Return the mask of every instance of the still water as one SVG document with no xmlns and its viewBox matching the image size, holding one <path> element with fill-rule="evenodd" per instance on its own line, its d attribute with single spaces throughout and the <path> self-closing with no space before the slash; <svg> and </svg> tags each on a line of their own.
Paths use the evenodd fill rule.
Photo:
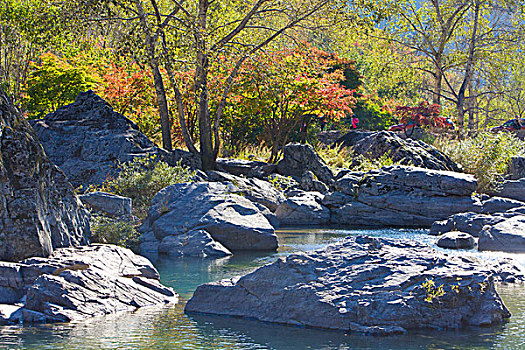
<svg viewBox="0 0 525 350">
<path fill-rule="evenodd" d="M 156 261 L 163 283 L 174 288 L 181 295 L 181 301 L 177 306 L 146 308 L 133 312 L 104 317 L 94 318 L 84 322 L 27 327 L 17 326 L 0 327 L 0 349 L 285 349 L 320 349 L 327 350 L 360 349 L 525 349 L 525 286 L 499 286 L 498 290 L 513 315 L 507 323 L 496 328 L 453 331 L 415 331 L 403 336 L 373 337 L 329 331 L 276 325 L 247 320 L 224 317 L 187 315 L 183 313 L 184 305 L 199 284 L 245 273 L 292 252 L 316 249 L 349 235 L 366 234 L 383 237 L 408 238 L 433 244 L 434 238 L 427 235 L 425 230 L 375 230 L 371 231 L 322 229 L 304 230 L 283 230 L 277 233 L 281 247 L 276 254 L 246 254 L 218 260 L 184 259 Z M 449 252 L 453 254 L 472 254 L 492 259 L 495 255 L 473 252 Z M 525 255 L 513 255 L 525 265 Z"/>
</svg>

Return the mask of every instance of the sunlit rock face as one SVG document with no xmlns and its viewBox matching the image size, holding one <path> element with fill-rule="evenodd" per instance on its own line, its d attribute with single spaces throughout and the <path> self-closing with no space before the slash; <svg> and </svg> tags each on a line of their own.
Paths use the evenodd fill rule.
<svg viewBox="0 0 525 350">
<path fill-rule="evenodd" d="M 494 267 L 480 260 L 449 255 L 439 252 L 424 244 L 406 240 L 393 240 L 359 236 L 350 238 L 321 250 L 308 253 L 295 254 L 260 268 L 246 276 L 200 285 L 186 306 L 186 312 L 193 312 L 253 318 L 262 321 L 375 334 L 402 333 L 409 329 L 420 328 L 458 328 L 468 325 L 476 326 L 498 324 L 511 315 L 494 289 Z"/>
<path fill-rule="evenodd" d="M 15 261 L 34 256 L 48 256 L 55 248 L 81 245 L 87 243 L 89 238 L 89 216 L 76 196 L 66 176 L 47 157 L 30 125 L 13 106 L 10 100 L 4 93 L 0 91 L 0 260 Z"/>
<path fill-rule="evenodd" d="M 162 286 L 159 281 L 159 274 L 149 260 L 121 247 L 109 245 L 94 245 L 75 248 L 60 248 L 47 258 L 32 258 L 16 263 L 0 262 L 0 323 L 18 323 L 22 322 L 37 323 L 76 321 L 96 316 L 101 316 L 122 311 L 130 311 L 141 307 L 178 302 L 178 296 L 172 289 Z"/>
<path fill-rule="evenodd" d="M 121 114 L 114 111 L 111 105 L 92 91 L 88 91 L 78 95 L 74 103 L 62 107 L 40 120 L 36 120 L 31 122 L 39 139 L 52 162 L 61 168 L 75 187 L 82 186 L 86 187 L 92 184 L 100 184 L 109 178 L 116 175 L 118 171 L 118 162 L 128 162 L 137 157 L 152 155 L 158 156 L 169 164 L 174 165 L 180 160 L 184 165 L 192 167 L 200 167 L 200 161 L 198 157 L 182 150 L 166 151 L 158 147 L 141 132 L 136 124 Z"/>
</svg>

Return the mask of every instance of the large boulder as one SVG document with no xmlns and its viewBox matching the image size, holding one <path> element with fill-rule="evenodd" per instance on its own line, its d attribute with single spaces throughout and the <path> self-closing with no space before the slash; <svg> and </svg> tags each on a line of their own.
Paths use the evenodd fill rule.
<svg viewBox="0 0 525 350">
<path fill-rule="evenodd" d="M 370 159 L 378 159 L 385 155 L 392 159 L 396 163 L 418 167 L 437 170 L 460 171 L 459 166 L 447 156 L 434 147 L 421 141 L 410 139 L 402 139 L 395 132 L 381 131 L 357 141 L 353 147 L 354 154 L 363 156 Z"/>
<path fill-rule="evenodd" d="M 500 197 L 503 197 L 525 202 L 525 178 L 522 178 L 518 180 L 510 180 L 503 182 L 503 183 L 495 194 Z"/>
<path fill-rule="evenodd" d="M 322 204 L 321 205 L 324 196 L 320 193 L 316 192 L 310 192 L 298 191 L 293 195 L 292 195 L 277 208 L 275 214 L 279 220 L 281 225 L 297 226 L 320 225 L 325 225 L 330 223 L 330 210 Z"/>
<path fill-rule="evenodd" d="M 278 162 L 277 167 L 278 174 L 295 177 L 299 179 L 303 176 L 305 172 L 310 171 L 317 177 L 317 179 L 326 184 L 330 184 L 333 182 L 334 176 L 330 169 L 310 145 L 296 143 L 292 143 L 285 146 L 283 150 L 283 159 Z"/>
<path fill-rule="evenodd" d="M 53 163 L 61 168 L 75 187 L 82 185 L 86 187 L 92 184 L 100 184 L 109 178 L 116 175 L 118 162 L 128 162 L 138 156 L 155 155 L 171 165 L 175 165 L 179 160 L 185 165 L 195 168 L 200 166 L 198 157 L 186 152 L 179 150 L 168 152 L 155 146 L 139 129 L 137 125 L 122 115 L 114 111 L 111 105 L 91 91 L 79 94 L 74 103 L 67 105 L 48 115 L 44 119 L 32 121 L 33 127 L 46 152 Z"/>
<path fill-rule="evenodd" d="M 0 90 L 0 260 L 9 261 L 17 261 L 34 256 L 44 257 L 50 255 L 54 249 L 61 247 L 75 246 L 88 243 L 90 234 L 89 227 L 89 215 L 76 196 L 64 173 L 54 165 L 47 157 L 30 125 L 13 106 L 8 97 Z"/>
<path fill-rule="evenodd" d="M 485 226 L 480 235 L 478 242 L 478 249 L 481 251 L 500 251 L 516 253 L 525 253 L 525 215 L 517 215 L 499 222 L 490 226 Z"/>
<path fill-rule="evenodd" d="M 285 201 L 285 197 L 282 191 L 278 190 L 272 183 L 256 178 L 246 178 L 222 172 L 214 171 L 208 171 L 207 176 L 209 181 L 220 182 L 230 182 L 237 190 L 235 193 L 244 197 L 253 202 L 258 203 L 268 208 L 270 211 L 274 212 L 280 204 Z"/>
<path fill-rule="evenodd" d="M 361 130 L 352 130 L 347 133 L 343 135 L 336 139 L 333 143 L 334 146 L 353 147 L 356 143 L 369 136 L 376 133 L 375 131 Z"/>
<path fill-rule="evenodd" d="M 0 304 L 9 304 L 9 308 L 0 308 L 9 311 L 0 316 L 0 323 L 18 323 L 22 322 L 39 323 L 75 321 L 122 311 L 131 311 L 140 307 L 178 302 L 178 296 L 172 289 L 160 285 L 158 272 L 146 258 L 136 255 L 128 249 L 107 245 L 94 245 L 76 248 L 63 248 L 55 251 L 47 258 L 33 258 L 17 263 L 0 262 Z"/>
<path fill-rule="evenodd" d="M 185 311 L 252 318 L 257 320 L 303 326 L 378 334 L 402 333 L 409 329 L 432 328 L 459 328 L 470 325 L 477 326 L 487 326 L 501 323 L 511 315 L 494 289 L 493 270 L 476 258 L 453 256 L 439 252 L 424 244 L 406 240 L 394 240 L 360 236 L 350 238 L 315 252 L 295 254 L 260 268 L 243 277 L 224 280 L 199 286 L 186 306 Z"/>
<path fill-rule="evenodd" d="M 171 185 L 157 193 L 152 201 L 146 220 L 141 229 L 145 236 L 140 250 L 149 255 L 156 249 L 153 238 L 162 246 L 174 241 L 170 236 L 186 236 L 194 230 L 204 230 L 216 241 L 230 251 L 247 250 L 275 250 L 277 246 L 277 240 L 273 227 L 264 213 L 259 207 L 245 197 L 235 194 L 240 189 L 229 183 L 207 182 Z"/>
<path fill-rule="evenodd" d="M 430 227 L 435 220 L 443 220 L 454 214 L 468 211 L 481 212 L 481 203 L 471 195 L 478 185 L 473 176 L 460 173 L 402 166 L 391 166 L 371 171 L 360 178 L 349 174 L 337 181 L 334 187 L 348 196 L 352 196 L 353 200 L 337 208 L 332 209 L 331 223 L 335 224 L 371 226 Z"/>
</svg>

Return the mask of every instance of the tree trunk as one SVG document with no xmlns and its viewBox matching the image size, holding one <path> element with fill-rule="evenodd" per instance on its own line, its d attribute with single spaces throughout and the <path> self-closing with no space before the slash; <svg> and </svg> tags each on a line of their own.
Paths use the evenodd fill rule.
<svg viewBox="0 0 525 350">
<path fill-rule="evenodd" d="M 442 65 L 441 58 L 436 59 L 436 68 L 434 76 L 434 82 L 433 99 L 433 103 L 439 105 L 440 103 L 442 84 L 443 75 L 442 72 Z"/>
<path fill-rule="evenodd" d="M 172 150 L 172 146 L 170 124 L 169 111 L 167 101 L 165 88 L 162 76 L 159 68 L 155 61 L 156 60 L 150 60 L 150 66 L 153 73 L 157 104 L 159 109 L 160 120 L 162 137 L 162 147 L 170 152 Z"/>
<path fill-rule="evenodd" d="M 212 170 L 216 168 L 216 156 L 214 152 L 212 130 L 211 120 L 209 108 L 208 77 L 209 62 L 206 50 L 206 43 L 204 33 L 206 33 L 207 19 L 207 12 L 209 5 L 208 0 L 199 0 L 199 12 L 198 16 L 199 26 L 195 30 L 195 36 L 197 44 L 197 58 L 196 81 L 196 86 L 198 94 L 198 110 L 200 141 L 200 151 L 203 170 Z"/>
</svg>

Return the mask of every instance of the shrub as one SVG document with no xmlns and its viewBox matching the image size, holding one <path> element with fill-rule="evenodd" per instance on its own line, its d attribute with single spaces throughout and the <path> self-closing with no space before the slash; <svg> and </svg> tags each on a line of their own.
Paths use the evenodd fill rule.
<svg viewBox="0 0 525 350">
<path fill-rule="evenodd" d="M 137 251 L 139 244 L 139 239 L 140 235 L 135 228 L 132 222 L 119 220 L 98 215 L 93 215 L 90 221 L 93 243 L 113 244 L 121 246 Z"/>
<path fill-rule="evenodd" d="M 508 171 L 509 163 L 511 157 L 524 154 L 525 148 L 525 143 L 516 138 L 513 134 L 501 132 L 496 134 L 492 133 L 479 133 L 474 137 L 459 141 L 442 139 L 436 141 L 435 146 L 449 156 L 453 160 L 462 166 L 465 172 L 474 175 L 478 182 L 478 192 L 483 193 L 489 192 L 497 189 L 498 185 L 502 182 L 504 174 Z"/>
<path fill-rule="evenodd" d="M 353 154 L 349 148 L 338 145 L 332 148 L 323 144 L 319 143 L 313 146 L 316 152 L 330 168 L 334 172 L 339 168 L 350 168 L 354 159 Z"/>
<path fill-rule="evenodd" d="M 123 196 L 131 198 L 133 202 L 134 209 L 139 210 L 143 210 L 147 209 L 156 193 L 168 186 L 177 183 L 191 182 L 195 172 L 186 167 L 182 166 L 180 162 L 175 166 L 170 166 L 165 162 L 158 160 L 156 156 L 150 156 L 148 157 L 138 157 L 130 162 L 120 164 L 119 168 L 120 172 L 117 178 L 108 181 L 103 184 L 101 190 Z"/>
</svg>

